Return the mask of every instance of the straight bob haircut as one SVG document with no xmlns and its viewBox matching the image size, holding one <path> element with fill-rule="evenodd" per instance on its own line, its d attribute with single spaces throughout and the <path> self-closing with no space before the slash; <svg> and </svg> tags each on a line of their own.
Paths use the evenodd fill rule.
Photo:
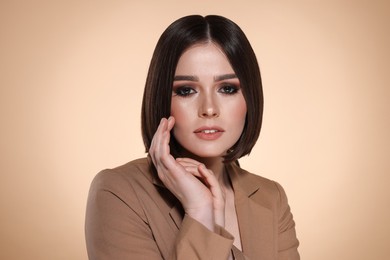
<svg viewBox="0 0 390 260">
<path fill-rule="evenodd" d="M 143 139 L 146 151 L 148 152 L 154 135 L 162 118 L 168 118 L 170 114 L 173 81 L 177 64 L 181 56 L 187 49 L 195 44 L 213 42 L 223 51 L 230 63 L 239 81 L 247 107 L 246 121 L 240 138 L 224 157 L 224 163 L 232 162 L 250 153 L 259 136 L 262 122 L 263 106 L 263 92 L 259 66 L 254 52 L 249 42 L 240 27 L 232 21 L 222 16 L 212 15 L 207 16 L 191 15 L 179 19 L 172 23 L 163 33 L 157 43 L 151 61 L 146 81 L 143 98 L 141 119 Z M 171 134 L 170 147 L 171 154 L 176 158 L 182 156 L 184 150 Z"/>
</svg>

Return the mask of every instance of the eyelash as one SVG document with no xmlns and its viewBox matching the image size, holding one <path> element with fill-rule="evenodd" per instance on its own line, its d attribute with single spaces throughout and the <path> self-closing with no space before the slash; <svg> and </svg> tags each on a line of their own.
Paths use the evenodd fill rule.
<svg viewBox="0 0 390 260">
<path fill-rule="evenodd" d="M 236 94 L 239 90 L 239 87 L 235 86 L 236 85 L 226 84 L 228 85 L 224 85 L 218 89 L 218 92 L 228 95 L 232 95 Z"/>
<path fill-rule="evenodd" d="M 192 94 L 197 93 L 196 90 L 195 90 L 191 87 L 186 86 L 183 86 L 179 87 L 175 89 L 174 88 L 174 92 L 177 96 L 186 97 L 190 96 Z"/>
<path fill-rule="evenodd" d="M 193 94 L 197 93 L 197 92 L 194 88 L 187 86 L 180 86 L 182 87 L 178 87 L 173 91 L 175 95 L 183 97 L 187 97 Z M 239 90 L 240 88 L 234 85 L 228 84 L 224 85 L 222 85 L 218 90 L 218 92 L 223 94 L 226 95 L 232 95 L 236 94 Z"/>
</svg>

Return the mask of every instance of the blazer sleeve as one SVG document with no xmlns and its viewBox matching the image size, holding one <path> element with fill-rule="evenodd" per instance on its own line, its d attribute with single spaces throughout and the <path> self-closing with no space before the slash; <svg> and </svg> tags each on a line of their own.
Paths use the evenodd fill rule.
<svg viewBox="0 0 390 260">
<path fill-rule="evenodd" d="M 278 213 L 278 260 L 299 260 L 300 258 L 298 251 L 299 242 L 296 235 L 295 224 L 288 202 L 286 194 L 284 190 L 281 185 L 275 182 L 279 192 Z"/>
<path fill-rule="evenodd" d="M 215 233 L 210 231 L 203 225 L 197 221 L 186 215 L 183 220 L 177 240 L 177 242 L 173 259 L 205 259 L 226 260 L 230 254 L 234 239 L 233 236 L 221 227 Z"/>
<path fill-rule="evenodd" d="M 170 256 L 164 258 L 159 250 L 141 203 L 138 199 L 135 191 L 132 186 L 117 174 L 112 174 L 111 170 L 105 170 L 97 175 L 94 179 L 91 185 L 87 203 L 85 227 L 86 244 L 89 259 L 94 260 L 113 259 L 117 260 L 132 259 L 158 260 L 163 259 L 177 260 L 184 259 L 217 259 L 226 260 L 232 247 L 233 242 L 233 238 L 227 231 L 222 228 L 215 233 L 209 230 L 197 221 L 186 215 L 185 215 L 176 239 L 175 243 L 172 247 Z"/>
</svg>

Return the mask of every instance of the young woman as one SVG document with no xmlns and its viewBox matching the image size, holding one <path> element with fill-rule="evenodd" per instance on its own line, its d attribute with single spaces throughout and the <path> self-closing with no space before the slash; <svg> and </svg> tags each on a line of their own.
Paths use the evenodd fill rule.
<svg viewBox="0 0 390 260">
<path fill-rule="evenodd" d="M 152 58 L 146 83 L 142 108 L 142 130 L 144 142 L 148 156 L 116 168 L 100 172 L 92 183 L 88 200 L 86 220 L 86 237 L 89 259 L 255 259 L 299 259 L 298 246 L 293 219 L 284 190 L 278 183 L 250 173 L 240 168 L 238 159 L 250 153 L 259 135 L 262 121 L 263 99 L 260 71 L 255 55 L 245 35 L 235 23 L 221 16 L 187 16 L 176 21 L 168 27 L 159 39 Z"/>
</svg>

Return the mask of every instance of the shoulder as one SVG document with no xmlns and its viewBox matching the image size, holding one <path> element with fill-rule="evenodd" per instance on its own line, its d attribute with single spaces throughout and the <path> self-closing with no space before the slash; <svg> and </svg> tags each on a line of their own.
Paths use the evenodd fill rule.
<svg viewBox="0 0 390 260">
<path fill-rule="evenodd" d="M 116 168 L 101 170 L 94 178 L 91 184 L 88 197 L 88 203 L 92 209 L 94 207 L 104 209 L 114 206 L 109 204 L 125 206 L 125 208 L 130 208 L 140 216 L 144 216 L 143 210 L 141 204 L 141 199 L 143 196 L 143 191 L 153 189 L 154 186 L 152 181 L 153 172 L 151 162 L 146 158 L 140 158 L 142 159 L 137 159 Z"/>
<path fill-rule="evenodd" d="M 148 183 L 152 183 L 153 179 L 153 172 L 151 163 L 148 158 L 141 158 L 129 162 L 123 165 L 113 168 L 109 169 L 105 169 L 99 172 L 94 178 L 91 185 L 91 189 L 101 189 L 114 192 L 120 192 L 122 189 L 127 191 L 132 188 L 134 184 L 142 182 L 143 184 Z"/>
<path fill-rule="evenodd" d="M 136 177 L 135 173 L 147 173 L 151 171 L 151 165 L 147 157 L 143 158 L 141 158 L 133 160 L 127 163 L 117 167 L 113 168 L 108 168 L 103 170 L 97 174 L 95 178 L 101 179 L 104 180 L 113 180 L 123 178 L 129 178 Z"/>
</svg>

